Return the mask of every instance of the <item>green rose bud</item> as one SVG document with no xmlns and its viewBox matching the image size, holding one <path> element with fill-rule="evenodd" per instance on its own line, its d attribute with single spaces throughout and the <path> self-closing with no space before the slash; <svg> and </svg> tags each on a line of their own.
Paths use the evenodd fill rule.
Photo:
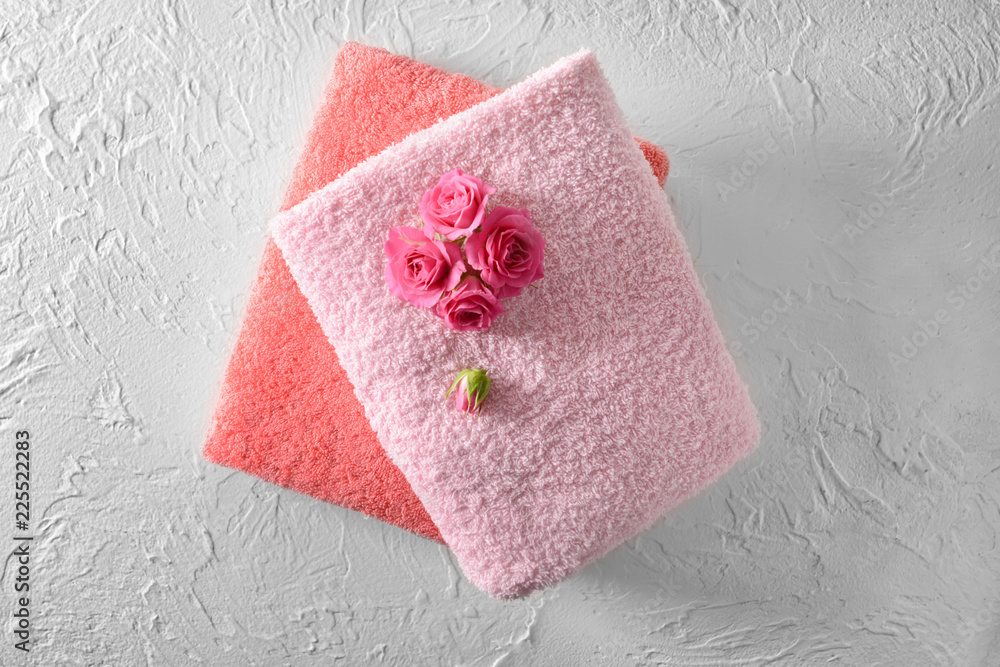
<svg viewBox="0 0 1000 667">
<path fill-rule="evenodd" d="M 468 413 L 479 412 L 490 390 L 491 382 L 487 375 L 485 370 L 478 368 L 472 368 L 460 371 L 448 391 L 445 398 L 446 402 L 452 391 L 456 391 L 455 405 L 458 410 Z"/>
</svg>

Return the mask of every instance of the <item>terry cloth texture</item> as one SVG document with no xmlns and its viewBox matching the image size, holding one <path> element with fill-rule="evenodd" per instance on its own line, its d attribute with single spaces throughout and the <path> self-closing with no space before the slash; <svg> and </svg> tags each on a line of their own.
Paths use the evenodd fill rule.
<svg viewBox="0 0 1000 667">
<path fill-rule="evenodd" d="M 207 459 L 328 502 L 354 509 L 440 542 L 442 537 L 401 472 L 391 463 L 372 430 L 335 353 L 295 283 L 277 247 L 269 240 L 248 304 L 243 325 L 229 363 L 203 453 Z M 348 42 L 337 56 L 334 71 L 281 208 L 285 211 L 366 158 L 441 119 L 501 92 L 464 76 L 449 73 L 382 50 Z M 664 152 L 650 143 L 639 142 L 661 185 L 669 167 Z"/>
<path fill-rule="evenodd" d="M 555 583 L 637 533 L 724 472 L 755 447 L 760 433 L 755 412 L 718 328 L 664 194 L 632 138 L 594 56 L 585 52 L 565 59 L 511 89 L 413 135 L 353 169 L 272 221 L 271 231 L 301 289 L 334 347 L 384 448 L 408 480 L 472 582 L 494 596 L 511 599 Z M 441 175 L 457 167 L 498 188 L 490 203 L 527 209 L 546 241 L 545 278 L 504 304 L 507 310 L 484 332 L 455 332 L 431 314 L 391 296 L 385 282 L 383 244 L 391 227 L 416 224 L 419 200 Z M 478 419 L 444 405 L 444 394 L 458 370 L 474 366 L 488 369 L 493 387 Z"/>
</svg>

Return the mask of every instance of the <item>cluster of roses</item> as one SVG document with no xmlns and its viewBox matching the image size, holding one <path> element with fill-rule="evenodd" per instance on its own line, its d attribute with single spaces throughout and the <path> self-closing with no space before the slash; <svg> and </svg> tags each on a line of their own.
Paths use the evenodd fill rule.
<svg viewBox="0 0 1000 667">
<path fill-rule="evenodd" d="M 505 312 L 499 300 L 518 295 L 524 287 L 543 277 L 544 240 L 540 232 L 534 227 L 526 210 L 500 206 L 486 214 L 487 199 L 497 191 L 478 178 L 456 169 L 443 175 L 435 186 L 424 194 L 419 206 L 423 228 L 405 226 L 392 228 L 383 249 L 387 257 L 385 277 L 392 294 L 419 307 L 429 308 L 451 328 L 459 331 L 486 330 L 498 314 Z"/>
</svg>

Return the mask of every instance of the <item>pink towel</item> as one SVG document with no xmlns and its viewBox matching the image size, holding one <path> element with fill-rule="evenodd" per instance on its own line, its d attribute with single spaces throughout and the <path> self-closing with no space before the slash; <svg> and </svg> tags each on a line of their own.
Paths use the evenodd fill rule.
<svg viewBox="0 0 1000 667">
<path fill-rule="evenodd" d="M 343 365 L 385 450 L 405 475 L 473 583 L 495 596 L 509 599 L 555 583 L 647 527 L 662 514 L 715 479 L 755 446 L 760 432 L 754 410 L 719 331 L 665 197 L 632 137 L 592 54 L 582 53 L 565 59 L 511 89 L 420 132 L 368 160 L 272 221 L 272 235 Z M 505 311 L 486 332 L 454 332 L 433 316 L 390 295 L 384 279 L 383 244 L 391 226 L 413 225 L 421 196 L 444 173 L 458 167 L 498 188 L 490 204 L 526 208 L 546 241 L 545 277 L 505 305 Z M 444 394 L 458 369 L 471 366 L 487 368 L 494 384 L 480 418 L 472 418 L 443 403 Z"/>
<path fill-rule="evenodd" d="M 269 241 L 226 374 L 203 455 L 208 459 L 329 502 L 342 505 L 439 541 L 440 534 L 404 477 L 386 455 L 369 424 L 336 355 L 291 276 L 278 248 Z M 285 210 L 364 160 L 415 132 L 501 92 L 484 84 L 378 49 L 347 42 L 337 56 L 334 71 L 281 209 Z M 639 142 L 661 185 L 669 164 L 662 150 L 645 142 Z"/>
</svg>

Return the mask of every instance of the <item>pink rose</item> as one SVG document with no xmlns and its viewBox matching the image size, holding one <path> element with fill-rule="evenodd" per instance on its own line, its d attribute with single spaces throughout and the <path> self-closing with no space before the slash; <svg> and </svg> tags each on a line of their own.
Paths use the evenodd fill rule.
<svg viewBox="0 0 1000 667">
<path fill-rule="evenodd" d="M 446 402 L 452 391 L 456 392 L 455 405 L 458 410 L 467 413 L 479 413 L 491 387 L 491 382 L 485 370 L 479 368 L 463 369 L 457 376 L 445 396 Z"/>
<path fill-rule="evenodd" d="M 468 386 L 468 380 L 464 378 L 458 382 L 455 403 L 458 410 L 463 412 L 470 413 L 478 411 L 475 405 L 476 401 L 470 394 Z"/>
<path fill-rule="evenodd" d="M 544 239 L 541 234 L 532 224 L 527 211 L 508 207 L 497 207 L 486 219 L 481 230 L 469 236 L 465 244 L 466 257 L 470 265 L 481 272 L 482 281 L 495 289 L 498 299 L 518 295 L 524 287 L 543 276 Z"/>
<path fill-rule="evenodd" d="M 496 316 L 505 311 L 497 298 L 477 277 L 467 276 L 456 289 L 437 304 L 436 312 L 450 328 L 458 331 L 483 330 L 488 328 Z"/>
<path fill-rule="evenodd" d="M 419 206 L 420 214 L 425 223 L 424 232 L 428 238 L 433 238 L 435 233 L 440 234 L 451 241 L 471 233 L 482 221 L 488 196 L 496 192 L 495 188 L 487 185 L 479 178 L 463 173 L 459 168 L 443 175 L 435 186 L 424 194 Z"/>
<path fill-rule="evenodd" d="M 392 294 L 417 306 L 429 308 L 435 305 L 443 294 L 453 289 L 459 282 L 466 267 L 462 259 L 460 247 L 456 243 L 430 240 L 418 228 L 406 226 L 392 228 L 383 249 L 388 259 L 385 269 L 385 277 Z"/>
</svg>

